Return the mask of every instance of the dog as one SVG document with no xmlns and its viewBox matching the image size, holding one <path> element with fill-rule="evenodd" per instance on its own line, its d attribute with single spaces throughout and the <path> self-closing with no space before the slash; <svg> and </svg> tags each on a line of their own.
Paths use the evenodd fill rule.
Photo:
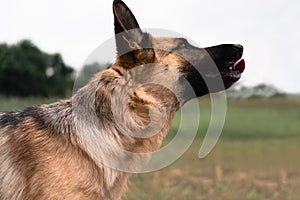
<svg viewBox="0 0 300 200">
<path fill-rule="evenodd" d="M 246 65 L 242 59 L 243 49 L 242 45 L 226 44 L 205 48 L 199 48 L 192 45 L 184 38 L 155 37 L 141 30 L 136 19 L 125 3 L 120 0 L 114 0 L 113 7 L 117 56 L 111 67 L 94 75 L 88 84 L 77 91 L 70 99 L 48 104 L 33 106 L 21 111 L 13 111 L 0 114 L 0 199 L 4 200 L 39 199 L 66 199 L 79 200 L 120 199 L 126 187 L 127 180 L 130 172 L 140 167 L 140 163 L 149 161 L 149 157 L 130 156 L 150 153 L 158 149 L 167 134 L 176 111 L 188 100 L 205 95 L 211 92 L 218 92 L 230 87 L 239 80 Z M 214 62 L 217 70 L 210 69 L 210 61 Z M 217 79 L 221 80 L 222 84 L 215 84 Z M 143 128 L 149 126 L 153 129 Z M 119 152 L 129 152 L 128 154 Z"/>
</svg>

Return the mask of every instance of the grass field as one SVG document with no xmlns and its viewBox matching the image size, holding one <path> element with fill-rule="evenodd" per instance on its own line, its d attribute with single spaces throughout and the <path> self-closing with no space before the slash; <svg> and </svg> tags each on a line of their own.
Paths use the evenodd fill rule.
<svg viewBox="0 0 300 200">
<path fill-rule="evenodd" d="M 203 199 L 217 199 L 240 200 L 244 199 L 255 200 L 283 199 L 300 200 L 300 160 L 299 156 L 300 148 L 300 138 L 296 139 L 287 139 L 285 140 L 271 139 L 267 141 L 257 140 L 220 140 L 214 150 L 205 159 L 201 160 L 197 158 L 201 140 L 196 140 L 189 150 L 175 163 L 169 167 L 153 173 L 138 175 L 134 175 L 127 194 L 127 200 L 140 199 L 158 199 L 163 200 L 172 199 L 176 200 L 181 199 L 198 200 Z"/>
<path fill-rule="evenodd" d="M 128 191 L 125 196 L 126 200 L 136 199 L 143 200 L 153 199 L 157 200 L 178 199 L 196 200 L 205 199 L 225 199 L 252 200 L 275 199 L 300 200 L 300 131 L 299 127 L 300 117 L 300 98 L 292 98 L 255 99 L 245 100 L 229 100 L 227 110 L 227 117 L 221 138 L 212 152 L 204 159 L 200 160 L 197 155 L 210 118 L 210 112 L 209 99 L 200 99 L 201 119 L 201 126 L 197 138 L 187 152 L 171 166 L 156 172 L 132 176 Z M 32 104 L 52 101 L 55 99 L 40 99 L 32 98 L 24 99 L 0 97 L 0 111 L 21 109 Z M 179 115 L 177 116 L 174 123 L 167 141 L 171 141 L 180 121 Z"/>
<path fill-rule="evenodd" d="M 32 105 L 35 105 L 45 103 L 49 103 L 53 102 L 58 99 L 56 98 L 36 98 L 32 97 L 24 98 L 12 97 L 8 98 L 1 96 L 0 97 L 0 112 L 16 110 L 20 110 Z"/>
</svg>

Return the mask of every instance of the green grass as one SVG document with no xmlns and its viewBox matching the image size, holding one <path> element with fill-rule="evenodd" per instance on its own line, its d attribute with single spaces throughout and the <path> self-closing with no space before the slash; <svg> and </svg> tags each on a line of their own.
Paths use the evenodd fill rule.
<svg viewBox="0 0 300 200">
<path fill-rule="evenodd" d="M 226 137 L 235 137 L 242 138 L 249 137 L 253 138 L 262 137 L 266 138 L 273 137 L 283 137 L 300 136 L 300 131 L 299 127 L 300 121 L 300 99 L 287 99 L 285 100 L 281 99 L 265 100 L 267 99 L 259 101 L 257 100 L 253 100 L 248 103 L 243 101 L 230 101 L 229 104 L 227 117 L 223 135 Z"/>
<path fill-rule="evenodd" d="M 26 98 L 12 97 L 7 98 L 7 97 L 0 96 L 0 112 L 16 110 L 20 110 L 30 106 L 39 104 L 46 103 L 54 102 L 58 98 L 42 98 L 30 97 Z"/>
<path fill-rule="evenodd" d="M 300 136 L 300 131 L 299 127 L 300 121 L 300 98 L 275 98 L 271 99 L 260 99 L 238 100 L 229 100 L 227 106 L 227 111 L 225 124 L 222 133 L 221 137 L 233 139 L 252 138 L 256 139 L 259 138 L 263 138 L 267 139 L 271 137 L 282 138 Z M 205 98 L 199 100 L 200 104 L 200 127 L 197 135 L 203 138 L 207 130 L 211 115 L 210 114 L 210 100 Z M 169 137 L 172 138 L 176 133 L 180 119 L 180 113 L 178 113 L 175 118 Z M 191 118 L 196 115 L 190 115 Z"/>
</svg>

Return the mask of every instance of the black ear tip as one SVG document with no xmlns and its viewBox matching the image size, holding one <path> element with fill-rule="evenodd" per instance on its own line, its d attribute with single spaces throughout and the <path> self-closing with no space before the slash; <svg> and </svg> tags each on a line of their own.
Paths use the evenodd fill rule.
<svg viewBox="0 0 300 200">
<path fill-rule="evenodd" d="M 129 11 L 131 14 L 131 12 L 127 5 L 121 0 L 114 0 L 113 3 L 113 10 L 114 14 L 118 14 L 119 12 L 119 15 L 123 15 L 125 13 L 123 12 Z"/>
<path fill-rule="evenodd" d="M 113 7 L 115 7 L 121 4 L 124 5 L 125 3 L 121 0 L 114 0 L 113 3 Z"/>
</svg>

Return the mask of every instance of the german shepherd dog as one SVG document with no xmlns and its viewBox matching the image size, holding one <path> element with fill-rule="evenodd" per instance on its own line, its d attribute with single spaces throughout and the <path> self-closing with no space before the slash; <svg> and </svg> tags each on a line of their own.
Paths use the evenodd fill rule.
<svg viewBox="0 0 300 200">
<path fill-rule="evenodd" d="M 135 167 L 136 163 L 143 161 L 129 157 L 121 155 L 114 149 L 121 149 L 128 152 L 141 153 L 153 152 L 158 149 L 167 134 L 175 112 L 188 100 L 205 95 L 211 92 L 218 92 L 228 88 L 238 81 L 246 65 L 242 58 L 243 50 L 242 45 L 226 44 L 205 48 L 198 48 L 190 44 L 186 39 L 180 38 L 155 37 L 141 30 L 135 17 L 126 5 L 120 0 L 114 0 L 113 7 L 116 39 L 117 57 L 111 67 L 94 75 L 88 84 L 77 91 L 70 99 L 48 104 L 30 107 L 22 111 L 16 111 L 0 113 L 0 200 L 61 199 L 79 200 L 106 199 L 120 199 L 130 173 L 130 166 Z M 157 133 L 147 137 L 140 137 L 139 127 L 146 126 L 152 120 L 160 122 L 162 112 L 167 116 L 162 128 Z M 145 84 L 140 87 L 131 87 L 138 78 L 145 78 L 151 81 L 154 77 L 174 87 L 176 91 L 176 95 L 169 89 L 159 84 Z M 213 83 L 221 77 L 223 87 L 214 86 L 210 90 L 206 82 Z M 216 65 L 219 72 L 211 73 L 208 62 L 211 58 Z M 122 170 L 111 166 L 117 162 L 128 170 Z M 188 83 L 191 87 L 195 95 L 186 92 Z M 142 68 L 134 73 L 128 73 L 138 67 Z M 116 107 L 118 101 L 122 102 Z M 96 113 L 91 115 L 89 111 Z M 109 160 L 107 165 L 105 159 Z M 151 66 L 147 67 L 150 62 Z"/>
</svg>

